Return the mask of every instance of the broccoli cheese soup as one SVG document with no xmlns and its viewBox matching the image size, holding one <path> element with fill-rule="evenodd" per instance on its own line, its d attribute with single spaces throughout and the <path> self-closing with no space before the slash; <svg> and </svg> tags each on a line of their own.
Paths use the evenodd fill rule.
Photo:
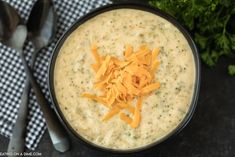
<svg viewBox="0 0 235 157">
<path fill-rule="evenodd" d="M 57 57 L 54 69 L 54 86 L 55 94 L 59 107 L 67 121 L 78 134 L 87 140 L 97 145 L 108 148 L 121 150 L 132 149 L 144 146 L 159 140 L 169 134 L 180 124 L 187 114 L 190 106 L 194 92 L 195 80 L 195 64 L 193 54 L 188 42 L 182 33 L 172 24 L 163 18 L 154 14 L 148 12 L 135 9 L 118 9 L 102 13 L 90 19 L 81 25 L 69 35 L 63 44 Z M 141 45 L 145 45 L 150 53 L 157 48 L 159 54 L 152 59 L 159 63 L 157 69 L 153 71 L 150 76 L 152 79 L 142 89 L 137 92 L 136 97 L 131 97 L 131 103 L 133 110 L 118 110 L 109 117 L 109 121 L 102 118 L 110 111 L 110 106 L 106 106 L 96 99 L 90 99 L 83 96 L 83 93 L 90 93 L 98 96 L 102 95 L 102 89 L 108 89 L 104 87 L 99 89 L 94 88 L 94 84 L 97 80 L 97 74 L 94 70 L 91 65 L 96 63 L 97 60 L 92 53 L 91 47 L 95 43 L 97 47 L 97 51 L 101 57 L 99 61 L 100 65 L 105 61 L 114 61 L 119 60 L 125 62 L 125 66 L 130 66 L 134 62 L 126 63 L 124 52 L 127 44 L 131 45 L 134 53 L 138 53 Z M 132 125 L 131 118 L 135 119 L 136 113 L 135 107 L 138 102 L 138 96 L 142 92 L 141 108 L 136 119 L 136 125 Z M 129 85 L 124 85 L 128 80 L 123 79 L 121 83 L 127 95 L 134 91 L 128 89 Z M 129 75 L 122 71 L 125 68 L 120 67 L 116 76 Z M 137 67 L 133 75 L 137 75 L 145 72 Z M 126 122 L 119 117 L 121 112 L 126 114 L 127 118 Z M 148 94 L 142 93 L 148 88 Z M 110 68 L 108 63 L 105 68 Z M 105 78 L 105 72 L 101 78 Z M 156 85 L 150 88 L 151 84 Z M 117 100 L 112 100 L 113 104 Z M 130 115 L 129 111 L 134 113 Z M 142 58 L 143 63 L 145 58 Z M 115 84 L 112 81 L 111 85 Z M 147 79 L 147 77 L 142 78 Z"/>
</svg>

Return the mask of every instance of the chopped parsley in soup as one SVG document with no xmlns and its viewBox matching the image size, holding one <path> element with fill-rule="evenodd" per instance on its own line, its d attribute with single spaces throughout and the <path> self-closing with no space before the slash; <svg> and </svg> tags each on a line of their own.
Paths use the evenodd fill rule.
<svg viewBox="0 0 235 157">
<path fill-rule="evenodd" d="M 122 150 L 142 147 L 159 140 L 169 134 L 179 125 L 186 115 L 189 109 L 194 91 L 195 75 L 195 64 L 191 48 L 182 33 L 172 24 L 159 16 L 148 12 L 135 9 L 117 9 L 102 13 L 92 18 L 81 25 L 74 31 L 70 35 L 63 44 L 57 57 L 54 72 L 54 84 L 56 99 L 61 110 L 66 119 L 73 129 L 80 135 L 87 140 L 95 144 L 103 147 Z"/>
</svg>

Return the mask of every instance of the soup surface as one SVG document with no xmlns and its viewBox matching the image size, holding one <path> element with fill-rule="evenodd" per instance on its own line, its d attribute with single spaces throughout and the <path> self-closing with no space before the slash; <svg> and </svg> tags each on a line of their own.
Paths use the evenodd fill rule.
<svg viewBox="0 0 235 157">
<path fill-rule="evenodd" d="M 195 77 L 195 65 L 191 49 L 187 41 L 180 31 L 173 25 L 164 19 L 154 14 L 147 12 L 134 9 L 116 9 L 116 10 L 105 12 L 94 17 L 78 27 L 66 40 L 61 48 L 56 61 L 54 72 L 54 83 L 56 98 L 60 108 L 66 119 L 76 132 L 87 140 L 100 146 L 115 149 L 131 149 L 144 146 L 162 138 L 174 130 L 179 125 L 186 115 L 190 105 L 194 89 Z M 141 116 L 141 121 L 139 127 L 134 129 L 125 123 L 116 115 L 106 123 L 101 120 L 104 114 L 107 113 L 107 108 L 97 102 L 88 99 L 81 96 L 84 92 L 94 93 L 98 94 L 100 92 L 92 87 L 95 78 L 95 74 L 90 65 L 95 62 L 90 49 L 93 42 L 97 44 L 100 55 L 109 55 L 122 58 L 125 44 L 131 44 L 136 50 L 140 45 L 145 44 L 152 49 L 155 48 L 160 48 L 160 52 L 158 58 L 160 65 L 156 73 L 155 79 L 160 82 L 161 86 L 159 89 L 153 92 L 143 100 Z"/>
</svg>

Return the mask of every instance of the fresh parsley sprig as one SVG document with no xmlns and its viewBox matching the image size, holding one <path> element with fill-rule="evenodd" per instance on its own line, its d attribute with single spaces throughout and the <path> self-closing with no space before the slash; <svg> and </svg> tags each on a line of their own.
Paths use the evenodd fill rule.
<svg viewBox="0 0 235 157">
<path fill-rule="evenodd" d="M 186 27 L 192 34 L 197 45 L 198 45 L 201 55 L 201 57 L 204 63 L 211 67 L 215 66 L 220 56 L 224 56 L 235 57 L 235 0 L 150 0 L 150 4 L 155 7 L 165 11 L 174 17 Z M 228 68 L 229 74 L 235 75 L 235 65 L 230 65 Z"/>
</svg>

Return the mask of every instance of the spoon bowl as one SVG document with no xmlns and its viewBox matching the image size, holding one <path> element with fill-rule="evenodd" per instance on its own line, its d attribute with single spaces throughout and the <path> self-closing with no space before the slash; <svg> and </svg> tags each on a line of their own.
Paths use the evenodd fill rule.
<svg viewBox="0 0 235 157">
<path fill-rule="evenodd" d="M 50 0 L 40 0 L 36 2 L 33 7 L 27 23 L 28 33 L 29 31 L 28 35 L 30 39 L 33 43 L 35 47 L 35 49 L 40 49 L 45 46 L 54 38 L 56 31 L 56 23 L 57 19 L 53 6 L 53 2 Z"/>
<path fill-rule="evenodd" d="M 17 27 L 19 25 L 23 22 L 22 21 L 16 10 L 7 3 L 2 1 L 0 1 L 0 42 L 2 42 L 4 44 L 9 45 L 9 41 Z"/>
</svg>

